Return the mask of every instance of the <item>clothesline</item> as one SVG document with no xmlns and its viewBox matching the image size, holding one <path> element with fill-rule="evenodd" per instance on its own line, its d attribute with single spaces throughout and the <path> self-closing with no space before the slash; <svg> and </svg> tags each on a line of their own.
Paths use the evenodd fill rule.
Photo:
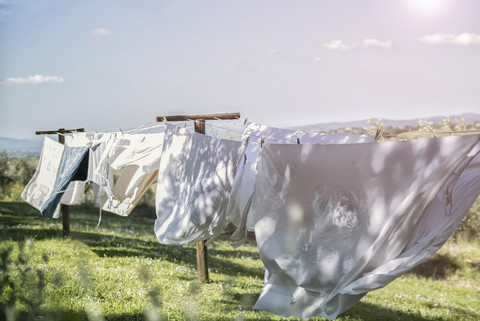
<svg viewBox="0 0 480 321">
<path fill-rule="evenodd" d="M 76 135 L 64 146 L 46 137 L 37 169 L 42 175 L 34 175 L 21 196 L 50 218 L 61 199 L 55 196 L 74 189 L 67 186 L 71 181 L 93 182 L 98 188 L 94 193 L 100 207 L 98 227 L 103 210 L 127 217 L 152 182 L 157 181 L 155 200 L 156 206 L 155 236 L 163 244 L 182 244 L 215 239 L 230 221 L 238 228 L 231 241 L 240 244 L 248 229 L 254 229 L 267 278 L 255 308 L 286 316 L 292 315 L 307 318 L 317 315 L 333 318 L 356 302 L 367 292 L 382 287 L 431 255 L 449 238 L 480 192 L 480 161 L 477 157 L 480 135 L 442 137 L 435 139 L 374 143 L 374 135 L 363 135 L 311 133 L 270 127 L 245 121 L 242 132 L 215 123 L 210 126 L 242 134 L 243 142 L 196 134 L 167 122 L 154 124 L 148 123 L 123 133 L 133 133 L 164 126 L 163 141 L 138 139 L 132 136 L 124 138 L 131 143 L 106 138 L 93 148 L 88 140 Z M 262 144 L 270 142 L 261 150 L 249 144 Z M 113 170 L 123 170 L 114 182 Z M 309 150 L 297 145 L 310 142 Z"/>
</svg>

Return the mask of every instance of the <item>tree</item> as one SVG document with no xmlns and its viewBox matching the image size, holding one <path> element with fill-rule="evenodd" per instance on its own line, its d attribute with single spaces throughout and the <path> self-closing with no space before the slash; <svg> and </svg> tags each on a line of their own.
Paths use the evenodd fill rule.
<svg viewBox="0 0 480 321">
<path fill-rule="evenodd" d="M 28 163 L 23 157 L 19 156 L 16 160 L 13 167 L 14 172 L 12 176 L 14 175 L 15 182 L 19 183 L 25 186 L 30 180 L 35 172 L 35 168 Z"/>
<path fill-rule="evenodd" d="M 8 185 L 13 181 L 12 177 L 10 176 L 9 169 L 9 160 L 6 152 L 5 150 L 0 153 L 0 192 L 3 196 L 4 195 Z"/>
</svg>

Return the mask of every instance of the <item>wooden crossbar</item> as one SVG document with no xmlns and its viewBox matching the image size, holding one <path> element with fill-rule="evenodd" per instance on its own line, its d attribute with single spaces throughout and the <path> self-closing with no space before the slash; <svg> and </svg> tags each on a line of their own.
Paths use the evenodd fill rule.
<svg viewBox="0 0 480 321">
<path fill-rule="evenodd" d="M 218 113 L 216 114 L 185 115 L 165 116 L 157 116 L 156 119 L 157 122 L 161 122 L 165 120 L 168 121 L 174 122 L 175 121 L 183 121 L 206 120 L 226 120 L 239 119 L 240 117 L 240 113 Z"/>
</svg>

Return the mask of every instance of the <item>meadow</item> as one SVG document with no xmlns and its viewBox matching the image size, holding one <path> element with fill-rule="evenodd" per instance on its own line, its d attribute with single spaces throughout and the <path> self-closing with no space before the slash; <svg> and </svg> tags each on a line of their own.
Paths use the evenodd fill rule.
<svg viewBox="0 0 480 321">
<path fill-rule="evenodd" d="M 28 204 L 20 202 L 0 202 L 0 221 L 2 226 L 0 248 L 0 320 L 298 320 L 294 318 L 282 318 L 266 312 L 251 310 L 263 286 L 263 270 L 254 239 L 237 249 L 231 248 L 226 234 L 208 248 L 209 269 L 211 282 L 204 284 L 197 280 L 195 246 L 167 246 L 159 244 L 153 233 L 153 220 L 134 215 L 126 218 L 103 212 L 101 224 L 97 230 L 98 211 L 88 206 L 71 206 L 71 237 L 63 239 L 61 235 L 61 220 L 47 220 Z M 477 242 L 451 239 L 440 251 L 412 272 L 401 277 L 382 289 L 368 293 L 358 304 L 341 315 L 337 320 L 480 320 L 480 246 Z"/>
</svg>

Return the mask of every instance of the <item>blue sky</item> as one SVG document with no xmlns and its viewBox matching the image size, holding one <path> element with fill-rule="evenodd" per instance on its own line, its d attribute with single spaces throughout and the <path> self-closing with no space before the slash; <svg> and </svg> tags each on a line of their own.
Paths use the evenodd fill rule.
<svg viewBox="0 0 480 321">
<path fill-rule="evenodd" d="M 480 0 L 400 0 L 232 1 L 94 1 L 44 0 L 32 1 L 0 0 L 0 137 L 30 138 L 36 130 L 84 127 L 91 130 L 106 131 L 138 126 L 153 120 L 157 115 L 232 112 L 238 111 L 250 120 L 280 127 L 373 118 L 404 119 L 480 111 Z"/>
</svg>

